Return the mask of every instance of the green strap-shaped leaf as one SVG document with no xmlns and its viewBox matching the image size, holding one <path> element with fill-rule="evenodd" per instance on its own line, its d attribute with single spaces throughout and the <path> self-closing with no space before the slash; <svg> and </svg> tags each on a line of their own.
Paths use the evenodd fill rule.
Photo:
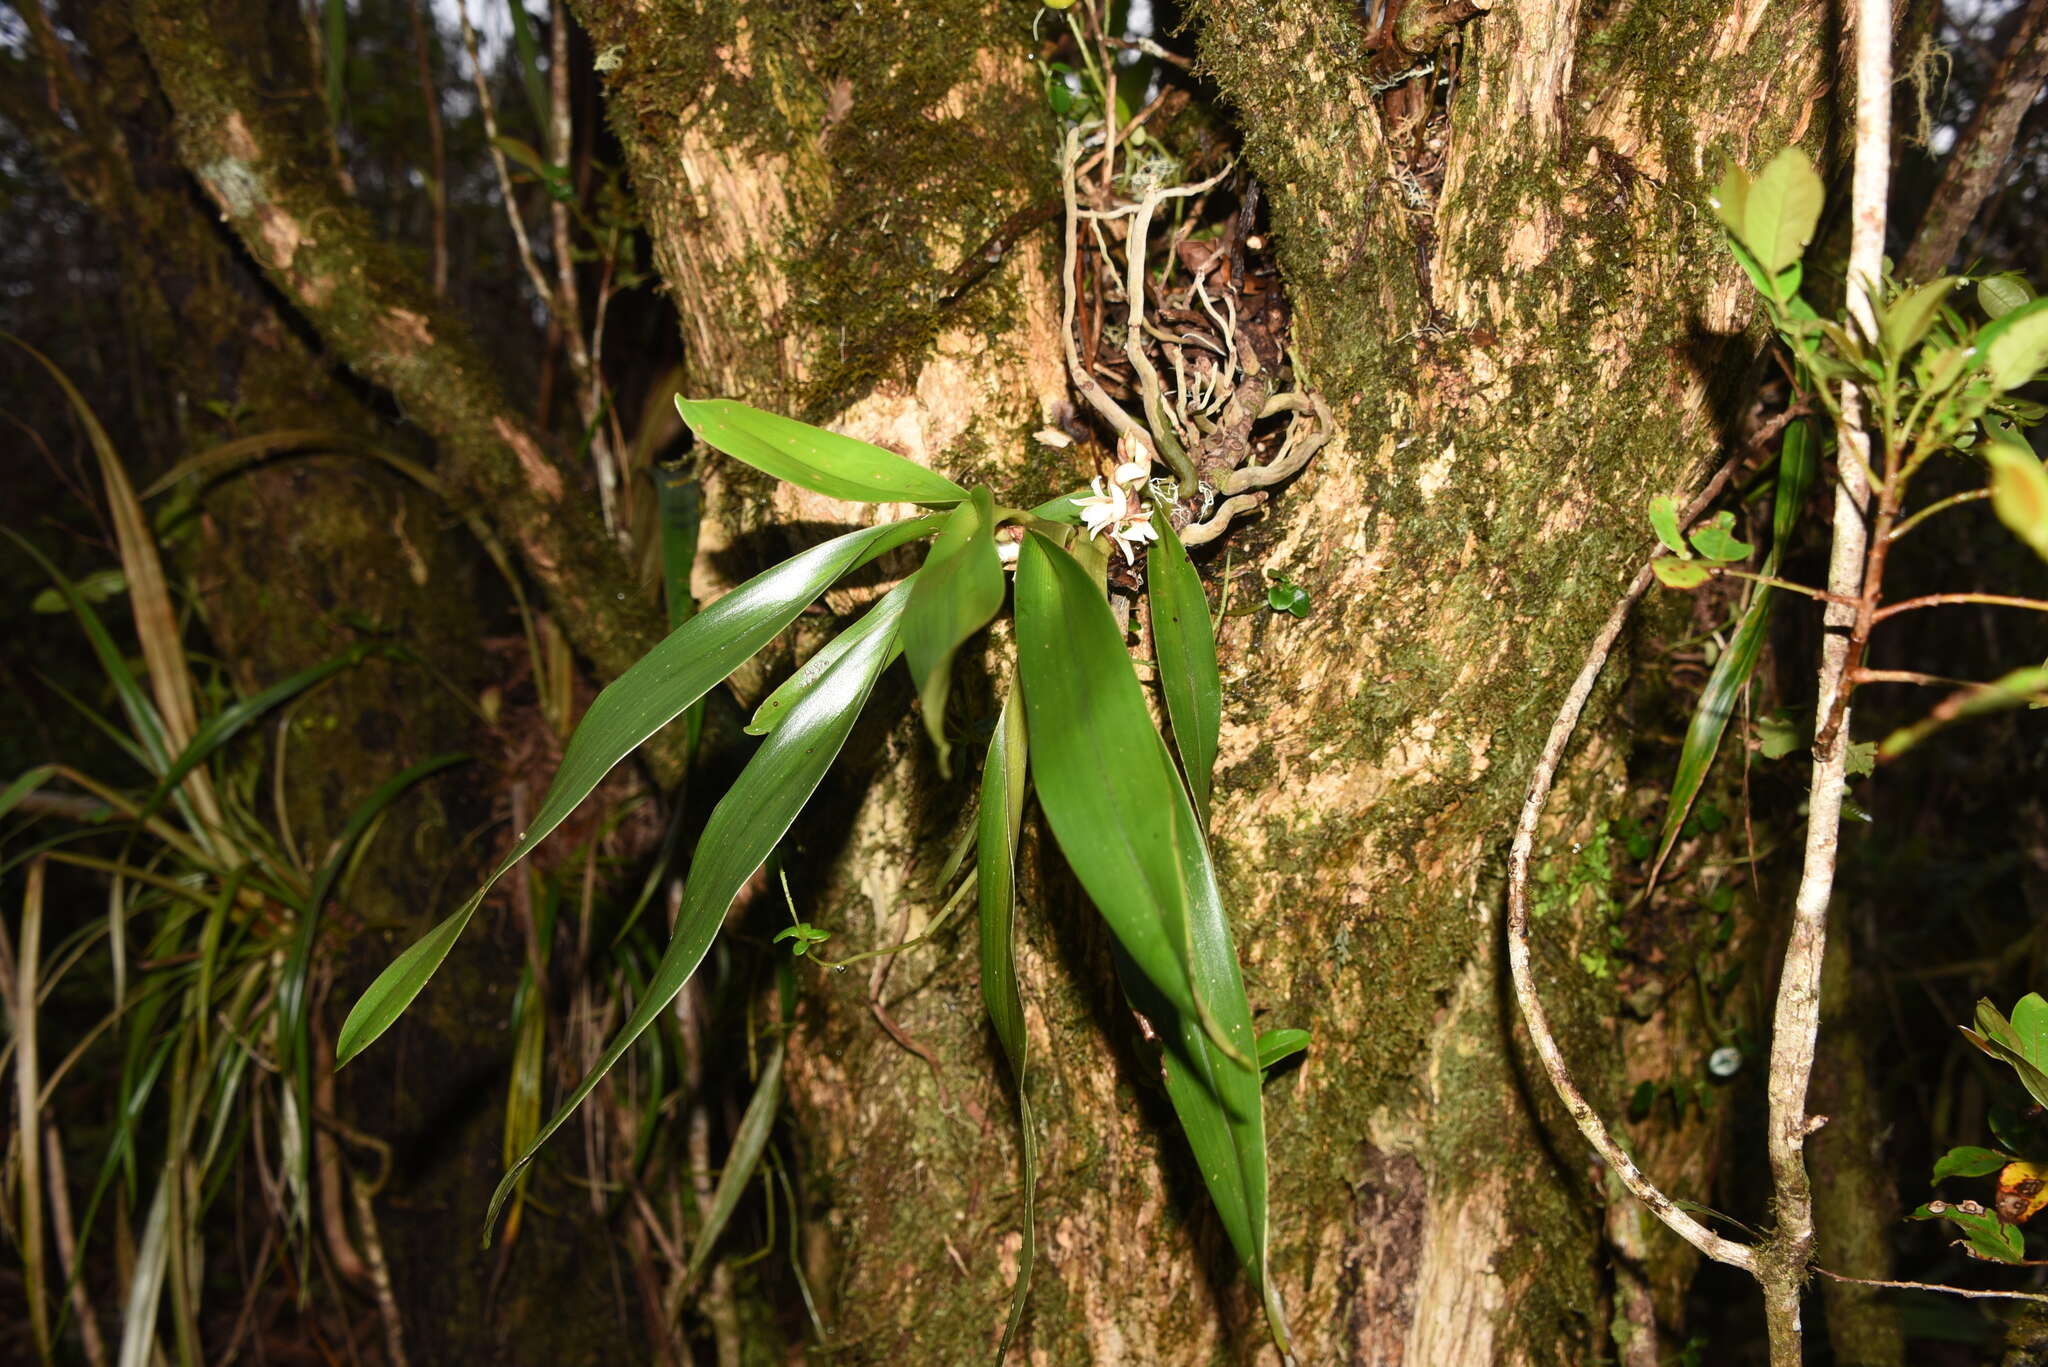
<svg viewBox="0 0 2048 1367">
<path fill-rule="evenodd" d="M 677 396 L 677 411 L 700 440 L 779 480 L 836 498 L 864 502 L 900 502 L 947 506 L 965 501 L 969 492 L 943 476 L 883 448 L 729 400 L 685 400 Z"/>
<path fill-rule="evenodd" d="M 1011 1070 L 1018 1097 L 1022 1167 L 1023 1220 L 1018 1278 L 996 1360 L 1003 1361 L 1026 1309 L 1035 1256 L 1035 1200 L 1037 1137 L 1028 1088 L 1027 1036 L 1017 975 L 1014 946 L 1015 864 L 1027 770 L 1024 708 L 1014 685 L 1001 711 L 983 770 L 977 832 L 977 877 L 982 995 L 989 1017 Z"/>
<path fill-rule="evenodd" d="M 1166 708 L 1200 826 L 1207 830 L 1212 774 L 1219 744 L 1221 717 L 1220 673 L 1209 606 L 1200 578 L 1178 538 L 1164 508 L 1155 509 L 1152 522 L 1158 538 L 1146 557 L 1147 590 L 1155 654 Z"/>
<path fill-rule="evenodd" d="M 993 539 L 994 513 L 992 496 L 986 486 L 977 486 L 969 500 L 955 508 L 933 543 L 905 606 L 901 631 L 905 659 L 917 687 L 925 728 L 935 747 L 942 776 L 950 778 L 950 747 L 944 735 L 944 708 L 950 691 L 952 660 L 960 645 L 992 619 L 1004 600 L 1004 576 Z"/>
<path fill-rule="evenodd" d="M 1878 746 L 1877 756 L 1885 760 L 1894 759 L 1936 731 L 1961 720 L 2024 705 L 2041 705 L 2048 692 L 2048 666 L 2030 666 L 2017 669 L 1992 681 L 1959 691 L 1952 695 L 1921 720 L 1890 733 Z"/>
<path fill-rule="evenodd" d="M 837 756 L 879 676 L 896 650 L 895 632 L 882 631 L 865 638 L 792 707 L 713 810 L 698 843 L 669 945 L 629 1019 L 591 1070 L 500 1182 L 487 1212 L 487 1231 L 524 1167 L 648 1027 L 665 1011 L 707 953 L 735 896 L 780 841 Z"/>
<path fill-rule="evenodd" d="M 765 645 L 828 586 L 849 571 L 899 545 L 935 530 L 939 518 L 928 516 L 854 531 L 806 551 L 751 579 L 687 621 L 598 695 L 571 737 L 559 769 L 528 830 L 467 902 L 389 965 L 352 1009 L 337 1039 L 337 1064 L 345 1063 L 386 1030 L 420 992 L 452 948 L 490 888 L 568 816 L 616 764 Z"/>
<path fill-rule="evenodd" d="M 1266 1169 L 1260 1077 L 1250 1014 L 1208 850 L 1187 794 L 1153 725 L 1119 630 L 1098 585 L 1074 558 L 1034 532 L 1022 545 L 1015 587 L 1019 672 L 1026 707 L 1031 765 L 1042 807 L 1068 863 L 1109 926 L 1119 949 L 1126 993 L 1159 1034 L 1166 1049 L 1166 1089 L 1234 1249 L 1265 1304 L 1275 1342 L 1285 1349 L 1288 1334 L 1266 1270 Z"/>
<path fill-rule="evenodd" d="M 759 705 L 744 729 L 746 734 L 760 736 L 771 733 L 791 707 L 813 688 L 847 651 L 878 630 L 894 630 L 901 620 L 917 576 L 915 572 L 891 590 L 852 625 L 824 645 L 799 667 Z"/>
<path fill-rule="evenodd" d="M 1774 589 L 1759 584 L 1730 641 L 1714 665 L 1687 729 L 1654 864 L 1659 868 L 1671 850 L 1711 768 L 1726 729 L 1760 660 L 1774 606 Z M 1811 423 L 1802 419 L 1787 426 L 1782 440 L 1773 512 L 1773 541 L 1763 565 L 1763 574 L 1775 575 L 1800 508 L 1812 484 L 1819 463 Z"/>
<path fill-rule="evenodd" d="M 786 1040 L 778 1039 L 770 1052 L 752 1096 L 734 1133 L 732 1144 L 715 1189 L 712 1202 L 699 1229 L 686 1272 L 685 1285 L 693 1285 L 702 1274 L 721 1235 L 758 1169 L 782 1101 L 781 1079 L 786 1055 Z"/>
</svg>

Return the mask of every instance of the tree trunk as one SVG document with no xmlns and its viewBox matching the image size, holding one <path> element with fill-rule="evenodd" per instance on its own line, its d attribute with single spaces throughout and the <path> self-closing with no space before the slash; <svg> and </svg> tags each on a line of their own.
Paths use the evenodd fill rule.
<svg viewBox="0 0 2048 1367">
<path fill-rule="evenodd" d="M 1234 615 L 1221 631 L 1227 712 L 1213 826 L 1241 954 L 1260 1021 L 1314 1032 L 1306 1063 L 1269 1085 L 1275 1268 L 1306 1361 L 1425 1364 L 1590 1361 L 1604 1353 L 1608 1311 L 1597 1179 L 1515 1044 L 1497 954 L 1500 863 L 1511 814 L 1561 688 L 1648 542 L 1643 505 L 1696 484 L 1747 408 L 1746 297 L 1703 204 L 1726 161 L 1756 162 L 1827 125 L 1826 7 L 1737 3 L 1422 6 L 1396 70 L 1350 6 L 1211 0 L 1192 6 L 1204 71 L 1223 95 L 1266 196 L 1295 315 L 1297 355 L 1344 429 L 1263 521 L 1230 540 L 1234 603 L 1263 592 L 1257 569 L 1284 572 L 1313 595 L 1310 616 Z M 610 108 L 686 323 L 693 394 L 729 393 L 807 416 L 1027 495 L 1067 488 L 1091 472 L 1048 467 L 1024 435 L 1064 394 L 1048 233 L 1000 243 L 1004 221 L 1048 199 L 1052 132 L 1024 54 L 1031 5 L 873 0 L 851 15 L 826 5 L 646 7 L 582 0 L 578 13 L 609 62 Z M 1013 1107 L 978 1011 L 969 961 L 922 953 L 882 972 L 814 982 L 788 1077 L 811 1168 L 812 1266 L 837 1343 L 857 1361 L 970 1361 L 993 1345 L 1018 1249 Z M 1099 924 L 1047 859 L 1036 857 L 1020 942 L 1045 1154 L 1029 1344 L 1034 1360 L 1177 1363 L 1271 1356 L 1117 997 Z M 800 904 L 851 942 L 883 945 L 914 935 L 937 909 L 932 879 L 969 800 L 964 778 L 943 785 L 907 723 L 839 790 L 861 810 L 814 833 Z M 1624 1110 L 1615 991 L 1580 965 L 1611 928 L 1570 905 L 1539 926 L 1544 985 L 1590 1093 Z M 1595 724 L 1568 786 L 1556 854 L 1628 809 L 1625 752 Z M 730 536 L 763 520 L 848 515 L 798 494 L 748 502 L 755 483 L 726 471 L 714 510 Z M 959 264 L 998 241 L 1002 267 L 963 296 L 945 289 Z M 1455 80 L 1447 87 L 1393 77 L 1426 58 Z M 1689 1156 L 1652 1147 L 1674 1174 Z"/>
</svg>

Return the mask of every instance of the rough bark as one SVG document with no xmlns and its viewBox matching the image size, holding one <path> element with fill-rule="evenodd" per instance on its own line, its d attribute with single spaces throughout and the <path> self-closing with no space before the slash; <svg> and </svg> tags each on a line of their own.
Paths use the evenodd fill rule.
<svg viewBox="0 0 2048 1367">
<path fill-rule="evenodd" d="M 1260 528 L 1234 541 L 1235 571 L 1282 569 L 1314 595 L 1313 615 L 1233 617 L 1223 631 L 1227 712 L 1214 824 L 1253 1000 L 1265 1023 L 1315 1031 L 1307 1063 L 1270 1086 L 1276 1268 L 1306 1360 L 1425 1364 L 1590 1361 L 1606 1332 L 1596 1182 L 1519 1067 L 1496 971 L 1498 860 L 1512 807 L 1561 686 L 1646 542 L 1640 508 L 1700 473 L 1742 406 L 1744 295 L 1701 205 L 1725 160 L 1757 161 L 1811 131 L 1829 93 L 1821 5 L 1496 6 L 1464 27 L 1440 169 L 1415 126 L 1394 130 L 1364 24 L 1348 6 L 1215 0 L 1194 7 L 1203 63 L 1234 111 L 1270 205 L 1305 365 L 1345 427 Z M 1024 7 L 871 3 L 836 25 L 819 10 L 711 4 L 648 9 L 588 1 L 580 9 L 600 52 L 616 52 L 611 117 L 633 165 L 693 347 L 694 383 L 825 418 L 952 470 L 1041 491 L 1062 480 L 1029 469 L 1016 423 L 1051 395 L 1042 247 L 1015 251 L 980 299 L 991 341 L 961 351 L 939 310 L 858 249 L 887 220 L 924 244 L 926 283 L 1032 194 L 1048 144 L 1039 116 L 1013 117 L 936 164 L 923 152 L 1014 102 Z M 838 1344 L 860 1361 L 965 1361 L 992 1344 L 1017 1247 L 1010 1109 L 963 961 L 915 958 L 882 979 L 816 984 L 788 1076 L 811 1156 L 818 1272 Z M 1185 1362 L 1259 1357 L 1257 1328 L 1115 995 L 1100 932 L 1041 850 L 1020 951 L 1033 1026 L 1046 1160 L 1029 1348 L 1042 1361 Z M 902 940 L 936 910 L 929 883 L 967 798 L 937 782 L 916 736 L 901 728 L 837 792 L 861 814 L 813 833 L 806 913 L 857 943 Z M 1606 1030 L 1616 1003 L 1574 956 L 1607 930 L 1565 914 L 1545 924 L 1547 987 L 1593 1090 L 1621 1109 L 1620 1068 Z M 1617 748 L 1596 735 L 1580 757 L 1557 854 L 1623 805 L 1628 776 Z M 986 213 L 964 227 L 933 213 L 987 174 L 1006 176 Z M 877 1028 L 871 992 L 938 1065 L 933 1068 Z M 904 159 L 877 182 L 865 157 L 886 132 Z"/>
</svg>

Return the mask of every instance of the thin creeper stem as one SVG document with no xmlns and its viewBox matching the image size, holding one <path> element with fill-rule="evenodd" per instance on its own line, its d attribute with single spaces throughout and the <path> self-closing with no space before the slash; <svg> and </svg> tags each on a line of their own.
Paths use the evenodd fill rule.
<svg viewBox="0 0 2048 1367">
<path fill-rule="evenodd" d="M 1579 1089 L 1560 1050 L 1532 974 L 1529 949 L 1529 866 L 1536 833 L 1560 763 L 1587 701 L 1633 607 L 1655 578 L 1647 563 L 1641 567 L 1595 639 L 1556 716 L 1533 775 L 1510 850 L 1508 870 L 1507 951 L 1515 994 L 1543 1069 L 1584 1137 L 1624 1186 L 1664 1224 L 1708 1258 L 1760 1275 L 1756 1250 L 1718 1235 L 1674 1203 L 1638 1168 Z M 1688 523 L 1716 496 L 1745 457 L 1741 452 L 1727 461 L 1685 513 Z"/>
</svg>

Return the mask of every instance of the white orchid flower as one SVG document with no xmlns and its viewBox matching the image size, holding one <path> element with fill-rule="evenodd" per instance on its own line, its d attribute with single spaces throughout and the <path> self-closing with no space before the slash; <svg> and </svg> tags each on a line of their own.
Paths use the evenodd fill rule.
<svg viewBox="0 0 2048 1367">
<path fill-rule="evenodd" d="M 1127 458 L 1117 466 L 1107 485 L 1099 474 L 1091 480 L 1092 495 L 1069 500 L 1080 507 L 1082 519 L 1092 540 L 1106 533 L 1118 547 L 1127 563 L 1137 564 L 1137 545 L 1155 540 L 1157 534 L 1151 523 L 1152 508 L 1142 495 L 1150 474 L 1150 464 L 1127 439 L 1118 452 Z"/>
</svg>

